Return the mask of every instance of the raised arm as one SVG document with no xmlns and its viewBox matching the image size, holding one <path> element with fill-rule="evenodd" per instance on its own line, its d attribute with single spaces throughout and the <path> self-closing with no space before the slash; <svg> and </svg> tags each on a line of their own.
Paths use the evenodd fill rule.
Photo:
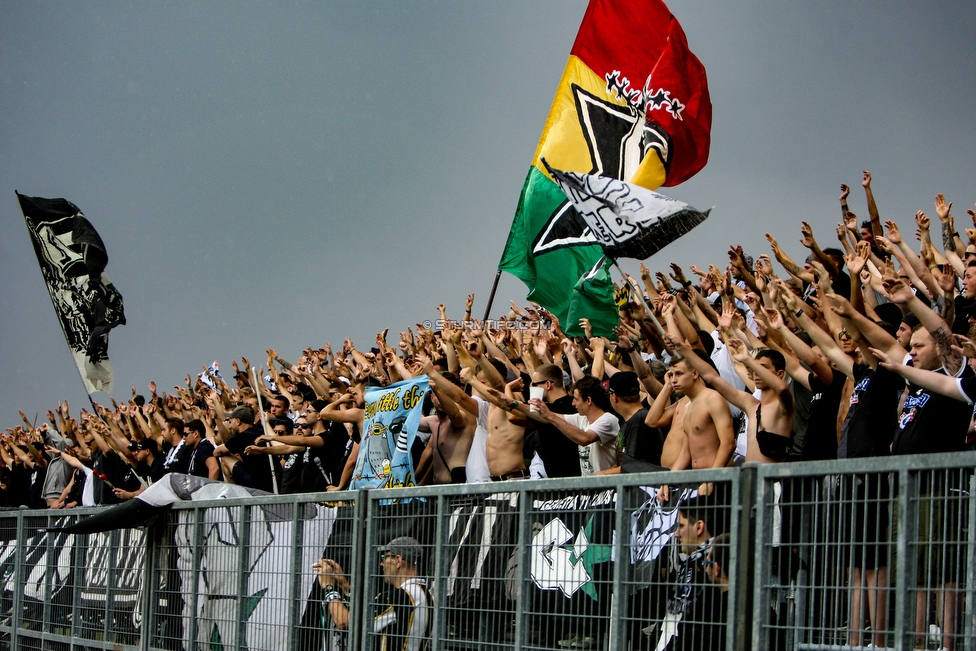
<svg viewBox="0 0 976 651">
<path fill-rule="evenodd" d="M 942 318 L 917 297 L 905 283 L 899 279 L 887 279 L 885 283 L 885 288 L 892 302 L 898 304 L 907 306 L 919 319 L 922 325 L 928 330 L 936 344 L 942 364 L 950 375 L 956 375 L 962 367 L 963 355 L 958 350 L 954 349 L 951 328 Z"/>
<path fill-rule="evenodd" d="M 900 375 L 908 381 L 929 390 L 960 401 L 970 402 L 969 398 L 961 391 L 957 378 L 933 371 L 916 368 L 912 366 L 907 366 L 889 355 L 884 351 L 877 349 L 872 350 L 879 361 L 879 365 Z"/>
<path fill-rule="evenodd" d="M 669 337 L 675 350 L 702 379 L 723 396 L 726 400 L 747 413 L 751 412 L 758 400 L 748 393 L 738 389 L 723 379 L 719 373 L 708 363 L 700 358 L 685 342 Z"/>
<path fill-rule="evenodd" d="M 872 176 L 868 170 L 863 170 L 862 186 L 865 191 L 872 233 L 874 237 L 882 236 L 883 233 L 879 214 L 871 186 Z"/>
</svg>

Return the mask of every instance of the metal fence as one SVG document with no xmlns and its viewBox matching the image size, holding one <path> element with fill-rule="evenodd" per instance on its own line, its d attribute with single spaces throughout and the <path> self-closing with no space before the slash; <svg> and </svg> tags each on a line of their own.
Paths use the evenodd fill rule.
<svg viewBox="0 0 976 651">
<path fill-rule="evenodd" d="M 834 461 L 762 467 L 758 468 L 756 521 L 757 543 L 754 550 L 756 618 L 752 634 L 756 647 L 772 649 L 830 649 L 866 646 L 903 649 L 976 649 L 976 543 L 971 526 L 976 520 L 976 454 L 964 453 Z"/>
<path fill-rule="evenodd" d="M 0 512 L 0 649 L 279 650 L 367 650 L 409 639 L 411 625 L 433 649 L 521 650 L 608 649 L 839 649 L 872 644 L 897 648 L 975 648 L 973 523 L 975 453 L 809 463 L 680 473 L 680 487 L 669 473 L 186 502 L 176 504 L 150 527 L 74 536 L 53 531 L 101 510 Z M 312 565 L 322 557 L 334 562 L 349 583 L 336 590 L 323 588 Z M 384 555 L 380 550 L 402 535 L 418 541 L 417 558 Z M 336 619 L 323 598 L 336 602 L 349 617 Z M 404 602 L 403 568 L 416 573 Z M 658 500 L 658 486 L 670 481 L 668 501 Z M 391 614 L 400 613 L 400 628 L 390 626 Z"/>
</svg>

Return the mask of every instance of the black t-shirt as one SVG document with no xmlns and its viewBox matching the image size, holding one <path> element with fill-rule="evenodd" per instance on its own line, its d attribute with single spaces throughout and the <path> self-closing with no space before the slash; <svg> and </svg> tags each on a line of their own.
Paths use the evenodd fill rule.
<svg viewBox="0 0 976 651">
<path fill-rule="evenodd" d="M 855 385 L 850 401 L 850 409 L 844 424 L 847 443 L 847 458 L 856 458 L 888 455 L 898 419 L 897 409 L 901 391 L 905 386 L 904 380 L 898 374 L 880 367 L 873 371 L 868 365 L 854 364 L 853 370 Z"/>
<path fill-rule="evenodd" d="M 173 456 L 169 463 L 164 463 L 166 472 L 170 472 L 187 474 L 189 467 L 190 457 L 192 450 L 186 444 L 184 440 L 176 445 L 177 449 L 172 454 Z M 168 459 L 173 449 L 172 445 L 166 453 L 166 458 Z"/>
<path fill-rule="evenodd" d="M 144 462 L 139 464 L 135 471 L 142 477 L 150 479 L 149 483 L 154 483 L 163 477 L 166 473 L 164 466 L 165 455 L 161 453 L 155 455 L 151 465 Z"/>
<path fill-rule="evenodd" d="M 12 507 L 24 506 L 33 507 L 31 496 L 32 482 L 34 471 L 22 463 L 16 461 L 11 468 L 7 478 L 7 506 Z"/>
<path fill-rule="evenodd" d="M 326 490 L 329 485 L 338 485 L 352 446 L 352 442 L 343 423 L 333 422 L 326 431 L 316 435 L 324 443 L 320 448 L 307 447 L 302 460 L 302 485 L 301 492 L 321 492 Z"/>
<path fill-rule="evenodd" d="M 205 478 L 209 478 L 209 470 L 207 466 L 207 459 L 212 458 L 215 447 L 208 439 L 202 439 L 190 452 L 189 456 L 187 474 Z"/>
<path fill-rule="evenodd" d="M 665 437 L 665 433 L 659 428 L 653 428 L 646 425 L 645 420 L 649 410 L 644 408 L 637 412 L 621 426 L 620 435 L 622 442 L 622 465 L 634 460 L 659 466 Z"/>
<path fill-rule="evenodd" d="M 138 481 L 134 478 L 129 479 L 130 487 L 126 485 L 130 467 L 114 450 L 110 450 L 108 454 L 104 454 L 99 450 L 92 454 L 93 462 L 93 498 L 96 505 L 118 504 L 121 500 L 115 496 L 112 487 L 133 490 L 138 489 Z M 98 474 L 103 474 L 107 479 L 107 483 L 100 478 Z"/>
<path fill-rule="evenodd" d="M 303 457 L 304 452 L 297 452 L 285 456 L 282 467 L 280 493 L 284 494 L 293 494 L 302 492 Z"/>
<path fill-rule="evenodd" d="M 244 454 L 245 448 L 255 444 L 256 439 L 263 434 L 255 426 L 231 437 L 224 445 L 231 453 L 240 455 L 245 468 L 255 483 L 251 487 L 273 493 L 272 466 L 269 462 L 269 456 L 264 454 L 252 455 Z"/>
<path fill-rule="evenodd" d="M 915 454 L 964 451 L 972 409 L 967 403 L 927 390 L 910 382 L 909 393 L 906 399 L 899 419 L 892 446 L 892 454 Z M 976 382 L 976 374 L 966 365 L 962 377 L 963 384 Z M 945 374 L 941 368 L 938 373 Z"/>
<path fill-rule="evenodd" d="M 836 423 L 844 385 L 848 377 L 834 368 L 831 384 L 826 384 L 813 371 L 809 375 L 809 382 L 812 395 L 810 399 L 805 436 L 799 458 L 803 461 L 837 459 L 837 448 Z"/>
<path fill-rule="evenodd" d="M 544 423 L 536 423 L 539 437 L 539 446 L 537 451 L 545 466 L 546 474 L 549 478 L 581 476 L 579 445 L 567 437 L 552 424 Z M 553 413 L 565 415 L 577 413 L 571 396 L 566 395 L 547 405 Z"/>
</svg>

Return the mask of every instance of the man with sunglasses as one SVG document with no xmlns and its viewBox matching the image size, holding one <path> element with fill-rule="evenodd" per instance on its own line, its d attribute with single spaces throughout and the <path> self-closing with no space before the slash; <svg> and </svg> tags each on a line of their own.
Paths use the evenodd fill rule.
<svg viewBox="0 0 976 651">
<path fill-rule="evenodd" d="M 206 438 L 206 425 L 199 419 L 195 419 L 187 423 L 184 439 L 185 446 L 190 450 L 188 474 L 195 476 L 217 480 L 221 477 L 219 463 L 213 455 L 215 447 L 211 441 Z"/>
<path fill-rule="evenodd" d="M 532 453 L 530 472 L 532 478 L 547 478 L 581 476 L 582 472 L 578 444 L 563 434 L 554 423 L 546 422 L 534 422 L 534 429 L 526 429 L 526 446 Z M 553 364 L 544 364 L 537 367 L 531 377 L 531 386 L 543 388 L 542 401 L 552 413 L 562 415 L 577 414 L 573 398 L 565 391 L 562 368 Z"/>
<path fill-rule="evenodd" d="M 378 637 L 377 648 L 387 651 L 425 651 L 430 648 L 431 618 L 433 601 L 420 570 L 424 550 L 417 540 L 409 536 L 399 536 L 378 549 L 384 583 L 374 602 L 376 609 L 371 633 Z M 319 585 L 325 593 L 321 601 L 336 629 L 347 630 L 349 623 L 349 610 L 346 602 L 350 589 L 348 578 L 339 563 L 331 559 L 321 559 L 313 564 Z"/>
</svg>

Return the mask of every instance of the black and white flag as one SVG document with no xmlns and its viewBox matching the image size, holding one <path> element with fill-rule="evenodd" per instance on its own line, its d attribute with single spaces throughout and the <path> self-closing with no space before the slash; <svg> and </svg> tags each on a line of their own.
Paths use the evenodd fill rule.
<svg viewBox="0 0 976 651">
<path fill-rule="evenodd" d="M 691 230 L 706 219 L 711 209 L 702 212 L 683 202 L 627 182 L 602 176 L 555 170 L 543 161 L 552 177 L 564 192 L 608 257 L 614 259 L 624 257 L 629 258 L 646 259 Z"/>
<path fill-rule="evenodd" d="M 64 199 L 50 199 L 24 196 L 17 193 L 34 249 L 65 337 L 88 393 L 99 391 L 110 392 L 112 388 L 112 369 L 107 355 L 109 330 L 125 323 L 123 300 L 104 272 L 108 259 L 104 244 L 96 231 L 77 206 Z"/>
</svg>

